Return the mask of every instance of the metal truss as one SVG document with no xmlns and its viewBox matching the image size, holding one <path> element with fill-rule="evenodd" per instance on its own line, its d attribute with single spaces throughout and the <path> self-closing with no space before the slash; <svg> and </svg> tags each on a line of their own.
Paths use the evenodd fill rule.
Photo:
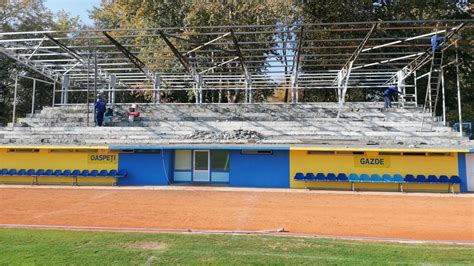
<svg viewBox="0 0 474 266">
<path fill-rule="evenodd" d="M 196 103 L 205 102 L 204 94 L 209 91 L 230 91 L 244 95 L 238 101 L 251 102 L 256 100 L 255 94 L 259 91 L 281 89 L 290 91 L 293 103 L 298 103 L 299 92 L 317 90 L 337 90 L 337 101 L 342 108 L 350 89 L 381 89 L 392 83 L 404 84 L 402 80 L 413 76 L 416 71 L 423 73 L 430 58 L 430 37 L 443 33 L 453 44 L 460 30 L 473 27 L 472 20 L 428 20 L 422 21 L 392 21 L 302 24 L 285 25 L 281 26 L 269 25 L 215 26 L 149 29 L 97 29 L 64 31 L 0 32 L 0 53 L 34 73 L 58 84 L 64 84 L 64 79 L 68 79 L 71 84 L 68 93 L 82 93 L 95 77 L 94 67 L 98 68 L 95 87 L 109 94 L 109 102 L 115 102 L 115 93 L 119 91 L 140 91 L 151 94 L 154 102 L 160 103 L 160 91 L 193 91 L 196 96 Z M 290 71 L 283 68 L 283 61 L 292 62 Z M 97 64 L 92 64 L 90 58 L 97 52 Z M 64 88 L 60 88 L 56 93 L 63 93 Z M 279 38 L 283 33 L 287 38 Z"/>
</svg>

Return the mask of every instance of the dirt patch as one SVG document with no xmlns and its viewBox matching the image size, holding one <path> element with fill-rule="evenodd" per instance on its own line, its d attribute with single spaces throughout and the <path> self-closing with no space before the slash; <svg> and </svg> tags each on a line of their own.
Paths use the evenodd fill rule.
<svg viewBox="0 0 474 266">
<path fill-rule="evenodd" d="M 283 227 L 291 233 L 302 233 L 337 236 L 392 238 L 419 240 L 474 241 L 474 197 L 456 196 L 419 196 L 384 194 L 314 192 L 300 193 L 245 191 L 185 190 L 66 189 L 28 188 L 0 188 L 0 224 L 8 224 L 115 227 L 208 230 L 275 230 Z"/>
<path fill-rule="evenodd" d="M 140 242 L 136 242 L 125 245 L 125 248 L 134 249 L 146 250 L 150 250 L 165 251 L 169 249 L 169 245 L 165 243 L 160 242 L 148 241 L 138 241 Z"/>
</svg>

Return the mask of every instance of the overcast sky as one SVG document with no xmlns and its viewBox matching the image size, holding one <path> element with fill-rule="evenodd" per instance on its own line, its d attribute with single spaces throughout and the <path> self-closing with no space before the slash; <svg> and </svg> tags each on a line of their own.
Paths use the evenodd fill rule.
<svg viewBox="0 0 474 266">
<path fill-rule="evenodd" d="M 89 19 L 88 13 L 87 11 L 92 9 L 95 6 L 99 6 L 101 0 L 46 0 L 45 3 L 46 7 L 47 7 L 54 12 L 56 12 L 62 9 L 74 16 L 80 16 L 82 22 L 92 25 L 93 21 Z"/>
</svg>

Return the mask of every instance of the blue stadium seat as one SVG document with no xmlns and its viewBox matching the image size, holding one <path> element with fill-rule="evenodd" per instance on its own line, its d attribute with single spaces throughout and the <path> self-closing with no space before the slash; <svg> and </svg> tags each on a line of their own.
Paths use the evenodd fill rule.
<svg viewBox="0 0 474 266">
<path fill-rule="evenodd" d="M 77 169 L 76 169 L 72 171 L 71 175 L 74 176 L 80 176 L 81 175 L 81 171 Z"/>
<path fill-rule="evenodd" d="M 53 174 L 53 170 L 51 169 L 47 169 L 44 174 L 46 176 L 52 176 Z"/>
<path fill-rule="evenodd" d="M 99 176 L 104 177 L 108 176 L 108 171 L 106 170 L 102 170 L 99 172 Z"/>
<path fill-rule="evenodd" d="M 426 182 L 426 178 L 425 175 L 417 175 L 415 179 L 415 182 L 420 183 L 424 183 Z"/>
<path fill-rule="evenodd" d="M 43 176 L 45 173 L 44 169 L 38 169 L 36 172 L 36 176 Z"/>
<path fill-rule="evenodd" d="M 64 170 L 62 174 L 64 176 L 71 176 L 71 171 L 69 170 Z"/>
<path fill-rule="evenodd" d="M 415 182 L 415 177 L 413 175 L 409 174 L 408 173 L 405 177 L 405 182 Z"/>
<path fill-rule="evenodd" d="M 62 170 L 56 170 L 53 172 L 53 176 L 62 176 Z"/>
<path fill-rule="evenodd" d="M 317 173 L 316 176 L 315 180 L 316 179 L 318 181 L 325 181 L 326 179 L 326 177 L 324 173 Z"/>
<path fill-rule="evenodd" d="M 440 175 L 439 180 L 440 183 L 451 183 L 448 177 L 449 176 L 444 175 Z"/>
<path fill-rule="evenodd" d="M 21 176 L 27 176 L 27 173 L 25 169 L 20 169 L 17 173 L 16 175 Z"/>
<path fill-rule="evenodd" d="M 360 176 L 360 180 L 363 182 L 369 182 L 371 181 L 369 175 L 365 174 L 361 174 Z"/>
<path fill-rule="evenodd" d="M 28 169 L 27 174 L 29 176 L 35 176 L 35 170 L 33 169 Z"/>
<path fill-rule="evenodd" d="M 4 175 L 2 176 L 8 175 L 8 169 L 3 168 L 0 172 L 0 175 Z"/>
<path fill-rule="evenodd" d="M 399 183 L 405 182 L 404 181 L 404 180 L 403 176 L 399 174 L 395 174 L 393 177 L 393 181 Z"/>
<path fill-rule="evenodd" d="M 304 175 L 301 173 L 297 173 L 295 176 L 295 180 L 304 180 Z M 111 170 L 110 170 L 108 174 L 108 176 L 110 176 L 115 177 L 117 174 L 117 170 L 113 170 L 115 169 Z M 299 177 L 297 177 L 302 179 L 297 179 L 296 176 L 299 174 L 300 174 L 302 175 Z"/>
<path fill-rule="evenodd" d="M 339 173 L 337 176 L 337 180 L 343 182 L 348 181 L 348 178 L 346 174 L 344 173 Z"/>
<path fill-rule="evenodd" d="M 307 181 L 314 181 L 316 180 L 314 174 L 312 173 L 306 173 L 305 177 L 303 178 Z"/>
<path fill-rule="evenodd" d="M 355 174 L 356 173 L 351 173 L 348 178 L 349 178 L 350 181 L 355 182 L 360 181 L 360 179 L 359 175 Z"/>
<path fill-rule="evenodd" d="M 303 181 L 305 176 L 304 175 L 303 173 L 299 172 L 295 174 L 294 179 L 294 180 L 299 181 Z M 112 170 L 109 172 L 109 176 L 116 176 L 117 172 L 116 170 Z"/>
<path fill-rule="evenodd" d="M 327 177 L 326 175 L 326 180 L 331 181 L 336 181 L 337 179 L 336 175 L 333 173 L 328 173 Z"/>
<path fill-rule="evenodd" d="M 394 181 L 392 176 L 389 174 L 383 174 L 382 177 L 383 181 L 386 182 L 392 182 Z"/>
<path fill-rule="evenodd" d="M 374 182 L 381 182 L 383 181 L 382 177 L 378 174 L 372 174 L 371 177 L 371 181 Z"/>
<path fill-rule="evenodd" d="M 81 176 L 89 176 L 89 170 L 83 170 L 80 175 Z"/>
<path fill-rule="evenodd" d="M 450 180 L 452 184 L 461 184 L 462 182 L 460 178 L 458 177 L 460 176 L 454 175 L 452 176 L 451 176 Z"/>
<path fill-rule="evenodd" d="M 11 169 L 8 171 L 8 175 L 13 176 L 14 174 L 15 176 L 17 172 L 16 169 Z"/>
<path fill-rule="evenodd" d="M 89 176 L 94 176 L 92 177 L 98 176 L 99 173 L 98 170 L 92 170 L 89 174 Z"/>
<path fill-rule="evenodd" d="M 127 171 L 124 169 L 120 169 L 118 172 L 116 177 L 119 178 L 125 178 L 127 175 Z"/>
<path fill-rule="evenodd" d="M 427 182 L 432 183 L 439 183 L 439 182 L 438 178 L 434 175 L 429 175 L 427 179 Z"/>
</svg>

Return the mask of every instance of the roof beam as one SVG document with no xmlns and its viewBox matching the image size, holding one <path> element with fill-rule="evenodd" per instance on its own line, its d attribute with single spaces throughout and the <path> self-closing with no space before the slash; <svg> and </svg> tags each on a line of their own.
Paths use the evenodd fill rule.
<svg viewBox="0 0 474 266">
<path fill-rule="evenodd" d="M 239 43 L 236 36 L 235 35 L 233 30 L 231 28 L 230 33 L 235 48 L 235 52 L 239 59 L 240 65 L 244 73 L 246 82 L 245 99 L 246 102 L 251 102 L 252 100 L 252 79 L 247 67 L 246 63 L 241 51 Z"/>
<path fill-rule="evenodd" d="M 190 64 L 186 57 L 183 56 L 176 48 L 161 30 L 159 33 L 160 35 L 171 50 L 173 53 L 178 59 L 182 65 L 191 75 L 194 81 L 197 86 L 198 91 L 194 91 L 196 98 L 196 103 L 202 103 L 202 87 L 206 85 L 205 84 L 200 73 Z"/>
<path fill-rule="evenodd" d="M 129 61 L 133 63 L 139 70 L 148 76 L 148 73 L 144 70 L 145 66 L 145 63 L 144 63 L 136 56 L 132 53 L 114 38 L 105 31 L 102 31 L 103 35 L 105 35 L 108 40 L 120 51 L 121 51 L 124 56 L 129 59 Z"/>
<path fill-rule="evenodd" d="M 377 23 L 372 25 L 371 29 L 368 32 L 363 40 L 358 46 L 357 48 L 349 58 L 340 71 L 339 70 L 338 76 L 335 81 L 337 81 L 338 87 L 339 108 L 337 118 L 338 119 L 342 110 L 343 105 L 345 101 L 345 95 L 346 97 L 348 83 L 353 64 L 356 60 L 364 48 L 367 42 L 375 29 L 379 24 Z"/>
<path fill-rule="evenodd" d="M 430 62 L 432 50 L 431 48 L 430 48 L 416 58 L 403 68 L 407 70 L 407 74 L 405 75 L 405 79 L 406 78 L 427 63 Z M 451 31 L 446 34 L 445 40 L 444 42 L 446 43 L 458 32 L 465 26 L 465 23 L 461 23 L 461 24 L 451 29 Z M 388 84 L 394 81 L 396 77 L 396 74 L 389 79 L 384 84 Z"/>
</svg>

